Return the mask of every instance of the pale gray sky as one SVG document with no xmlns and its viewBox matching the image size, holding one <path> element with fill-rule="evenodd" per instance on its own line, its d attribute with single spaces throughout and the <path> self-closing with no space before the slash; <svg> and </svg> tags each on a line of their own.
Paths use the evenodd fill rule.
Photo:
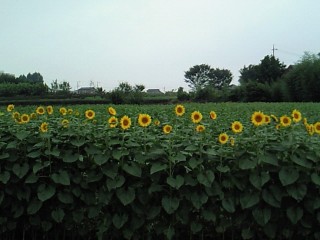
<svg viewBox="0 0 320 240">
<path fill-rule="evenodd" d="M 0 70 L 17 76 L 31 72 L 40 72 L 49 86 L 53 80 L 68 81 L 74 90 L 79 86 L 89 86 L 91 80 L 108 91 L 118 86 L 120 82 L 127 82 L 131 84 L 143 84 L 147 88 L 157 88 L 168 91 L 182 86 L 187 90 L 187 85 L 184 81 L 184 72 L 194 65 L 205 63 L 215 68 L 225 68 L 231 70 L 234 76 L 233 83 L 237 83 L 240 69 L 251 64 L 258 64 L 263 57 L 272 53 L 271 49 L 274 43 L 277 50 L 274 55 L 287 65 L 297 62 L 305 51 L 316 53 L 320 52 L 320 0 L 167 0 L 20 0 L 0 0 Z"/>
</svg>

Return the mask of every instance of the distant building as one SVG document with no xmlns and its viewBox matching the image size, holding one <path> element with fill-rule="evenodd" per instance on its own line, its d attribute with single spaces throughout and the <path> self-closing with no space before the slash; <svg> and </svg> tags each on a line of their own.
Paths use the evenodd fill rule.
<svg viewBox="0 0 320 240">
<path fill-rule="evenodd" d="M 149 94 L 164 94 L 158 89 L 148 89 L 146 92 Z"/>
<path fill-rule="evenodd" d="M 75 91 L 77 94 L 92 94 L 96 93 L 96 89 L 93 87 L 82 87 L 78 89 Z"/>
</svg>

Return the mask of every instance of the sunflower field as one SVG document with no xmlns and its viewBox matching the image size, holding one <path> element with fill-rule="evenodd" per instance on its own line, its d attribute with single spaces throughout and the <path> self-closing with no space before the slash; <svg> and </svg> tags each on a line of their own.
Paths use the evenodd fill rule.
<svg viewBox="0 0 320 240">
<path fill-rule="evenodd" d="M 136 105 L 105 106 L 101 105 L 61 106 L 30 106 L 20 107 L 13 104 L 0 108 L 0 239 L 205 239 L 320 239 L 320 103 L 246 103 L 190 104 L 140 106 Z"/>
</svg>

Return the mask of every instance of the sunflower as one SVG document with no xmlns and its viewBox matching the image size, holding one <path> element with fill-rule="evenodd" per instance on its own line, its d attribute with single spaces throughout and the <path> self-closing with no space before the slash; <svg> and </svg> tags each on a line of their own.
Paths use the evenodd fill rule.
<svg viewBox="0 0 320 240">
<path fill-rule="evenodd" d="M 16 111 L 12 113 L 12 118 L 15 119 L 19 119 L 20 117 L 20 113 Z"/>
<path fill-rule="evenodd" d="M 281 125 L 280 123 L 276 125 L 276 128 L 277 130 L 280 129 Z"/>
<path fill-rule="evenodd" d="M 36 112 L 38 115 L 42 115 L 45 114 L 45 110 L 44 107 L 40 106 L 38 108 L 37 106 Z"/>
<path fill-rule="evenodd" d="M 36 113 L 31 113 L 30 115 L 30 119 L 36 119 L 37 115 Z"/>
<path fill-rule="evenodd" d="M 117 117 L 113 116 L 111 116 L 108 120 L 108 121 L 110 128 L 114 128 L 118 125 L 118 121 Z"/>
<path fill-rule="evenodd" d="M 271 121 L 271 119 L 269 115 L 265 115 L 265 124 L 269 124 Z"/>
<path fill-rule="evenodd" d="M 194 111 L 193 113 L 192 111 L 191 118 L 192 122 L 195 123 L 199 123 L 202 119 L 202 114 L 198 111 Z"/>
<path fill-rule="evenodd" d="M 318 134 L 320 134 L 320 122 L 316 122 L 314 125 L 314 131 Z"/>
<path fill-rule="evenodd" d="M 233 146 L 235 145 L 235 139 L 232 137 L 231 136 L 229 142 L 230 140 L 230 145 Z"/>
<path fill-rule="evenodd" d="M 47 112 L 49 115 L 53 114 L 53 107 L 51 106 L 47 106 L 46 108 Z"/>
<path fill-rule="evenodd" d="M 315 128 L 313 124 L 306 124 L 306 129 L 308 133 L 308 134 L 312 136 L 315 132 Z"/>
<path fill-rule="evenodd" d="M 303 124 L 306 125 L 308 124 L 307 118 L 304 118 L 303 120 Z"/>
<path fill-rule="evenodd" d="M 205 126 L 200 124 L 196 126 L 196 131 L 199 132 L 203 132 L 205 130 Z"/>
<path fill-rule="evenodd" d="M 7 107 L 7 111 L 9 112 L 13 111 L 14 107 L 14 105 L 13 104 L 9 104 Z"/>
<path fill-rule="evenodd" d="M 48 123 L 47 122 L 43 122 L 40 127 L 40 131 L 43 132 L 43 133 L 48 131 Z"/>
<path fill-rule="evenodd" d="M 30 118 L 28 114 L 22 114 L 20 118 L 21 123 L 28 123 L 30 120 Z"/>
<path fill-rule="evenodd" d="M 243 131 L 243 127 L 242 123 L 238 121 L 234 121 L 231 126 L 232 131 L 235 133 L 241 133 Z"/>
<path fill-rule="evenodd" d="M 280 122 L 281 126 L 286 127 L 287 127 L 291 125 L 291 120 L 288 116 L 284 115 L 280 117 Z"/>
<path fill-rule="evenodd" d="M 214 120 L 218 117 L 217 116 L 215 112 L 214 111 L 210 111 L 209 115 L 210 113 L 210 118 Z"/>
<path fill-rule="evenodd" d="M 221 133 L 220 135 L 219 133 L 218 141 L 222 144 L 224 144 L 228 142 L 229 136 L 225 133 Z"/>
<path fill-rule="evenodd" d="M 115 109 L 113 107 L 109 107 L 108 110 L 109 114 L 115 116 L 117 114 Z"/>
<path fill-rule="evenodd" d="M 154 125 L 159 126 L 160 125 L 160 121 L 157 119 L 155 120 L 154 121 Z"/>
<path fill-rule="evenodd" d="M 264 124 L 265 122 L 265 118 L 263 113 L 259 111 L 258 112 L 254 112 L 251 117 L 251 122 L 256 126 L 260 126 Z"/>
<path fill-rule="evenodd" d="M 70 116 L 73 112 L 73 109 L 68 109 L 67 112 Z"/>
<path fill-rule="evenodd" d="M 301 112 L 297 111 L 299 110 L 294 109 L 292 112 L 291 117 L 292 115 L 292 120 L 296 123 L 300 121 L 301 121 L 302 117 Z"/>
<path fill-rule="evenodd" d="M 274 115 L 272 114 L 270 115 L 272 119 L 276 122 L 278 122 L 279 121 L 277 117 Z"/>
<path fill-rule="evenodd" d="M 163 127 L 163 131 L 165 134 L 169 134 L 172 130 L 172 126 L 167 124 L 168 125 L 164 125 Z"/>
<path fill-rule="evenodd" d="M 65 128 L 67 128 L 69 125 L 69 120 L 65 119 L 64 118 L 61 122 L 61 125 Z"/>
<path fill-rule="evenodd" d="M 178 104 L 177 106 L 176 104 L 175 111 L 175 112 L 177 116 L 181 116 L 184 115 L 185 111 L 185 107 L 182 105 Z"/>
<path fill-rule="evenodd" d="M 120 125 L 123 130 L 126 130 L 130 128 L 131 124 L 131 119 L 127 116 L 126 115 L 124 116 L 120 119 Z"/>
<path fill-rule="evenodd" d="M 95 115 L 95 112 L 94 111 L 90 109 L 91 110 L 86 110 L 85 113 L 85 117 L 90 120 L 94 119 Z"/>
<path fill-rule="evenodd" d="M 151 123 L 151 119 L 150 115 L 146 114 L 139 114 L 138 121 L 139 125 L 143 127 L 146 127 L 150 125 Z"/>
<path fill-rule="evenodd" d="M 60 114 L 64 116 L 65 115 L 67 114 L 67 109 L 65 107 L 61 107 L 59 110 Z"/>
</svg>

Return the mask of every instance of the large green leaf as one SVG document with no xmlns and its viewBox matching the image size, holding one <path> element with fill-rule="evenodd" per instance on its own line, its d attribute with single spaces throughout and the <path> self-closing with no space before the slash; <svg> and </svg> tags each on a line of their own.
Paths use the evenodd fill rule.
<svg viewBox="0 0 320 240">
<path fill-rule="evenodd" d="M 68 172 L 64 170 L 59 170 L 59 172 L 57 173 L 55 173 L 51 175 L 51 178 L 55 183 L 65 185 L 67 186 L 70 185 L 70 178 Z"/>
<path fill-rule="evenodd" d="M 199 183 L 207 187 L 211 187 L 212 184 L 215 178 L 215 176 L 213 172 L 214 171 L 208 170 L 204 171 L 206 172 L 201 172 L 197 175 L 197 179 Z"/>
<path fill-rule="evenodd" d="M 61 223 L 65 215 L 64 210 L 60 208 L 57 209 L 52 211 L 51 214 L 53 220 L 58 223 Z"/>
<path fill-rule="evenodd" d="M 313 163 L 306 159 L 306 156 L 298 156 L 294 154 L 295 155 L 291 155 L 291 158 L 292 162 L 293 162 L 300 166 L 304 167 L 308 169 L 311 169 L 313 167 Z"/>
<path fill-rule="evenodd" d="M 109 191 L 113 189 L 115 189 L 120 187 L 125 183 L 125 179 L 122 175 L 118 175 L 113 179 L 107 179 L 107 187 Z"/>
<path fill-rule="evenodd" d="M 136 177 L 141 177 L 142 172 L 141 168 L 137 163 L 133 162 L 132 162 L 129 164 L 125 163 L 122 168 L 123 170 L 131 175 L 135 176 Z"/>
<path fill-rule="evenodd" d="M 0 182 L 4 183 L 2 184 L 7 184 L 8 180 L 9 182 L 10 177 L 10 173 L 8 171 L 4 171 L 0 173 Z"/>
<path fill-rule="evenodd" d="M 22 130 L 20 131 L 19 131 L 14 135 L 21 141 L 27 138 L 31 133 L 29 131 Z"/>
<path fill-rule="evenodd" d="M 265 202 L 274 207 L 279 208 L 280 208 L 281 205 L 279 200 L 275 198 L 275 197 L 272 192 L 267 189 L 264 189 L 262 192 L 262 197 Z"/>
<path fill-rule="evenodd" d="M 192 192 L 194 193 L 191 193 L 190 199 L 194 207 L 199 210 L 203 205 L 204 204 L 208 201 L 208 196 L 206 194 L 202 193 Z"/>
<path fill-rule="evenodd" d="M 313 183 L 319 186 L 320 186 L 320 176 L 316 173 L 312 173 L 311 175 L 311 179 Z"/>
<path fill-rule="evenodd" d="M 25 182 L 25 183 L 30 184 L 36 183 L 38 181 L 39 177 L 32 172 L 26 177 Z"/>
<path fill-rule="evenodd" d="M 135 189 L 131 187 L 127 188 L 129 189 L 120 188 L 116 190 L 116 194 L 118 198 L 125 207 L 127 205 L 134 201 L 135 197 Z"/>
<path fill-rule="evenodd" d="M 298 170 L 292 167 L 282 167 L 280 171 L 279 172 L 279 178 L 281 182 L 282 185 L 285 186 L 289 185 L 297 181 L 299 177 L 299 173 Z"/>
<path fill-rule="evenodd" d="M 249 192 L 245 192 L 240 195 L 240 202 L 242 209 L 246 209 L 251 207 L 257 204 L 260 200 L 260 198 L 259 193 L 255 192 L 251 193 Z"/>
<path fill-rule="evenodd" d="M 162 200 L 161 202 L 164 209 L 168 214 L 172 214 L 173 213 L 178 209 L 180 201 L 178 198 L 174 197 L 172 197 L 164 196 L 163 198 L 162 196 Z"/>
<path fill-rule="evenodd" d="M 278 165 L 278 160 L 276 156 L 277 155 L 269 154 L 265 154 L 263 155 L 259 155 L 259 161 L 265 163 L 272 164 L 270 165 L 278 166 L 279 164 Z"/>
<path fill-rule="evenodd" d="M 27 208 L 27 213 L 30 215 L 32 215 L 38 212 L 42 206 L 43 202 L 42 204 L 42 201 L 37 200 L 39 199 L 34 198 L 29 204 Z"/>
<path fill-rule="evenodd" d="M 70 151 L 72 150 L 68 150 L 62 154 L 62 158 L 63 162 L 68 163 L 72 163 L 77 161 L 78 160 L 79 160 L 80 155 L 77 153 Z"/>
<path fill-rule="evenodd" d="M 263 226 L 267 224 L 271 218 L 271 212 L 270 208 L 257 208 L 252 211 L 252 214 L 257 223 L 261 226 Z"/>
<path fill-rule="evenodd" d="M 169 176 L 167 179 L 167 183 L 172 187 L 176 189 L 179 189 L 184 183 L 184 178 L 180 175 L 175 176 L 177 177 Z"/>
<path fill-rule="evenodd" d="M 303 209 L 299 207 L 291 207 L 287 208 L 286 212 L 287 216 L 292 223 L 295 224 L 302 218 L 303 214 Z"/>
<path fill-rule="evenodd" d="M 244 170 L 249 169 L 254 169 L 257 165 L 257 160 L 255 159 L 251 159 L 247 156 L 245 157 L 240 158 L 239 163 L 239 168 Z"/>
<path fill-rule="evenodd" d="M 250 173 L 249 179 L 250 181 L 253 186 L 260 190 L 262 186 L 270 180 L 270 176 L 269 173 L 265 172 L 254 171 Z"/>
<path fill-rule="evenodd" d="M 227 212 L 231 213 L 235 212 L 235 199 L 233 197 L 230 197 L 222 199 L 222 206 Z"/>
<path fill-rule="evenodd" d="M 65 204 L 69 204 L 73 203 L 73 195 L 71 193 L 67 192 L 58 192 L 57 196 L 60 202 L 64 203 Z"/>
<path fill-rule="evenodd" d="M 100 166 L 104 164 L 108 161 L 109 157 L 103 154 L 95 154 L 93 158 L 95 163 Z"/>
<path fill-rule="evenodd" d="M 168 165 L 167 164 L 163 164 L 159 162 L 154 162 L 156 163 L 152 163 L 150 170 L 150 174 L 153 174 L 160 171 L 167 169 Z"/>
<path fill-rule="evenodd" d="M 288 194 L 299 202 L 303 200 L 303 199 L 307 193 L 307 186 L 304 184 L 300 183 L 298 184 L 297 183 L 287 186 L 287 190 Z"/>
<path fill-rule="evenodd" d="M 29 170 L 29 165 L 30 164 L 26 163 L 21 164 L 15 163 L 13 166 L 12 170 L 16 176 L 17 176 L 21 179 L 22 178 L 26 175 Z"/>
<path fill-rule="evenodd" d="M 54 195 L 56 191 L 55 187 L 51 185 L 43 184 L 41 184 L 38 188 L 37 195 L 39 200 L 41 200 L 43 202 L 49 199 L 54 196 Z"/>
<path fill-rule="evenodd" d="M 49 166 L 50 166 L 50 162 L 48 161 L 44 161 L 46 162 L 36 162 L 33 166 L 33 173 L 35 174 L 40 170 Z"/>
<path fill-rule="evenodd" d="M 113 216 L 112 221 L 113 225 L 118 229 L 120 229 L 128 220 L 128 215 L 124 213 L 125 214 L 119 214 L 117 213 Z"/>
<path fill-rule="evenodd" d="M 102 173 L 109 177 L 110 178 L 114 179 L 117 176 L 118 172 L 118 165 L 113 164 L 109 163 L 107 163 L 103 165 L 101 169 Z"/>
</svg>

